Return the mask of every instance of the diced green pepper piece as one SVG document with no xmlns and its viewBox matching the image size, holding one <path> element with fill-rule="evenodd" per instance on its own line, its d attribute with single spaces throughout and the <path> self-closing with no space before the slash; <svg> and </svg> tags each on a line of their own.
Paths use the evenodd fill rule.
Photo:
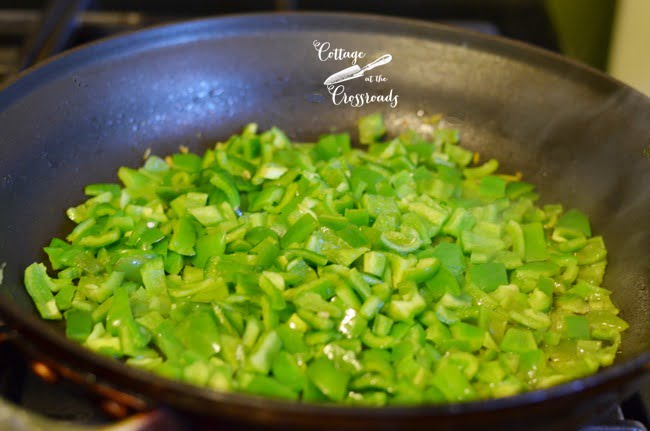
<svg viewBox="0 0 650 431">
<path fill-rule="evenodd" d="M 421 245 L 421 241 L 417 234 L 410 232 L 405 233 L 392 231 L 382 233 L 380 239 L 381 243 L 389 250 L 404 254 L 412 252 L 418 249 Z"/>
<path fill-rule="evenodd" d="M 484 198 L 489 199 L 497 199 L 505 197 L 506 187 L 506 181 L 496 176 L 488 175 L 481 178 L 478 191 L 480 195 Z"/>
<path fill-rule="evenodd" d="M 90 299 L 98 303 L 104 302 L 107 298 L 111 296 L 116 288 L 121 285 L 124 278 L 124 273 L 113 271 L 109 276 L 109 277 L 98 286 L 94 284 L 92 289 L 85 289 L 85 295 Z"/>
<path fill-rule="evenodd" d="M 73 309 L 68 311 L 64 314 L 66 322 L 66 336 L 78 342 L 84 342 L 90 334 L 93 326 L 93 323 L 90 312 L 83 310 Z"/>
<path fill-rule="evenodd" d="M 224 219 L 221 213 L 216 205 L 210 205 L 198 207 L 188 208 L 188 212 L 195 218 L 204 226 L 212 226 L 218 223 Z"/>
<path fill-rule="evenodd" d="M 186 217 L 178 219 L 174 225 L 173 233 L 169 245 L 169 249 L 174 251 L 181 255 L 188 256 L 193 256 L 196 254 L 194 248 L 196 241 L 196 232 L 190 219 Z"/>
<path fill-rule="evenodd" d="M 179 333 L 177 330 L 176 334 L 180 341 L 191 351 L 197 353 L 206 359 L 220 352 L 221 348 L 219 333 L 214 314 L 204 310 L 193 313 L 181 322 L 183 330 Z"/>
<path fill-rule="evenodd" d="M 226 247 L 225 240 L 225 236 L 221 233 L 214 233 L 199 237 L 196 241 L 194 247 L 195 253 L 192 259 L 192 263 L 199 268 L 204 268 L 207 262 L 211 257 L 223 255 Z"/>
<path fill-rule="evenodd" d="M 483 329 L 473 325 L 462 322 L 457 322 L 449 326 L 453 338 L 463 343 L 463 347 L 469 351 L 474 352 L 479 350 L 483 345 L 483 341 L 485 337 L 485 332 Z"/>
<path fill-rule="evenodd" d="M 141 270 L 140 269 L 143 285 L 152 294 L 160 294 L 166 290 L 167 286 L 167 282 L 165 277 L 164 266 L 162 259 L 158 258 L 147 261 L 143 264 Z"/>
<path fill-rule="evenodd" d="M 247 391 L 253 394 L 274 398 L 293 400 L 297 399 L 298 393 L 287 386 L 270 377 L 263 376 L 255 374 L 250 375 L 250 379 L 243 384 L 243 388 Z"/>
<path fill-rule="evenodd" d="M 61 319 L 62 316 L 57 307 L 56 302 L 52 293 L 56 288 L 54 284 L 47 274 L 45 266 L 41 264 L 34 263 L 25 270 L 24 282 L 26 288 L 42 318 L 47 319 Z"/>
<path fill-rule="evenodd" d="M 506 352 L 521 353 L 528 351 L 537 349 L 537 344 L 531 331 L 523 329 L 509 328 L 506 332 L 500 345 L 501 350 Z"/>
<path fill-rule="evenodd" d="M 588 219 L 586 215 L 577 209 L 570 209 L 559 218 L 556 224 L 556 229 L 560 229 L 562 230 L 576 232 L 581 234 L 588 238 L 591 237 L 591 227 Z"/>
<path fill-rule="evenodd" d="M 433 249 L 433 256 L 437 258 L 444 267 L 450 271 L 456 276 L 459 277 L 466 268 L 465 258 L 464 257 L 461 249 L 457 244 L 447 243 L 439 243 Z"/>
<path fill-rule="evenodd" d="M 142 332 L 134 319 L 128 297 L 128 293 L 124 287 L 121 286 L 115 289 L 111 306 L 109 310 L 106 319 L 108 332 L 119 337 L 122 353 L 133 356 L 148 343 L 148 337 Z"/>
<path fill-rule="evenodd" d="M 315 147 L 316 153 L 321 160 L 326 160 L 346 154 L 350 151 L 350 139 L 349 135 L 344 133 L 345 134 L 331 134 L 322 136 Z"/>
<path fill-rule="evenodd" d="M 299 392 L 305 384 L 306 376 L 304 371 L 298 364 L 298 362 L 294 356 L 289 353 L 280 351 L 276 356 L 273 362 L 272 369 L 273 376 L 281 383 L 295 391 Z"/>
<path fill-rule="evenodd" d="M 336 369 L 332 362 L 325 358 L 317 358 L 307 367 L 307 375 L 314 385 L 326 396 L 330 399 L 336 401 L 342 401 L 347 393 L 347 387 L 351 377 L 346 373 Z"/>
<path fill-rule="evenodd" d="M 564 328 L 567 338 L 574 339 L 579 339 L 586 340 L 590 339 L 589 320 L 584 316 L 570 316 L 564 316 Z"/>
<path fill-rule="evenodd" d="M 212 168 L 213 175 L 210 179 L 210 183 L 223 192 L 225 195 L 229 204 L 234 208 L 239 208 L 241 201 L 240 195 L 235 183 L 233 176 L 228 171 L 217 168 Z"/>
<path fill-rule="evenodd" d="M 490 159 L 484 164 L 480 166 L 473 168 L 467 168 L 463 169 L 463 173 L 466 178 L 480 178 L 493 173 L 497 170 L 499 166 L 499 162 L 495 159 Z"/>
<path fill-rule="evenodd" d="M 587 240 L 587 244 L 580 250 L 575 253 L 579 265 L 589 265 L 594 264 L 605 259 L 607 255 L 607 251 L 602 237 L 601 236 L 597 236 Z"/>
<path fill-rule="evenodd" d="M 382 114 L 376 113 L 360 118 L 358 123 L 359 133 L 359 140 L 361 144 L 368 145 L 379 140 L 386 132 L 383 122 Z"/>
<path fill-rule="evenodd" d="M 282 346 L 282 342 L 276 331 L 270 331 L 263 335 L 258 342 L 257 347 L 249 357 L 248 359 L 248 363 L 251 369 L 260 373 L 266 374 L 270 371 L 274 355 L 279 352 Z"/>
<path fill-rule="evenodd" d="M 73 297 L 76 292 L 76 286 L 72 284 L 65 284 L 59 291 L 54 298 L 57 308 L 62 311 L 67 310 L 71 307 Z"/>
<path fill-rule="evenodd" d="M 541 223 L 537 222 L 522 225 L 522 230 L 524 235 L 525 249 L 525 254 L 524 258 L 528 262 L 545 261 L 548 257 L 548 255 L 543 227 Z"/>
<path fill-rule="evenodd" d="M 351 223 L 357 226 L 368 226 L 370 222 L 369 212 L 365 209 L 352 209 L 350 208 L 345 210 L 344 214 L 346 219 Z"/>
<path fill-rule="evenodd" d="M 447 401 L 453 402 L 464 401 L 475 399 L 477 395 L 474 389 L 461 370 L 454 365 L 449 363 L 439 365 L 433 374 L 432 379 L 433 384 L 443 393 Z"/>
<path fill-rule="evenodd" d="M 307 213 L 295 222 L 287 231 L 280 241 L 280 245 L 284 248 L 288 248 L 291 244 L 300 243 L 306 240 L 319 225 L 317 220 L 311 215 Z"/>
<path fill-rule="evenodd" d="M 384 305 L 384 301 L 382 301 L 378 296 L 370 295 L 365 301 L 359 310 L 359 314 L 368 320 L 371 320 L 381 309 Z"/>
<path fill-rule="evenodd" d="M 474 284 L 480 288 L 485 292 L 493 292 L 498 286 L 508 284 L 508 279 L 505 267 L 502 263 L 486 263 L 484 264 L 476 264 L 469 268 L 467 275 L 468 281 L 469 282 Z"/>
</svg>

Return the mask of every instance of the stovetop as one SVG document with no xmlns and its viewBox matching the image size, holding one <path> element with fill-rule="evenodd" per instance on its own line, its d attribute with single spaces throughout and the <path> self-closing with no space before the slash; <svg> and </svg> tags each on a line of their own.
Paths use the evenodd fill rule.
<svg viewBox="0 0 650 431">
<path fill-rule="evenodd" d="M 334 1 L 330 0 L 221 0 L 217 2 L 208 2 L 201 0 L 154 0 L 3 0 L 0 4 L 0 84 L 17 73 L 61 51 L 104 37 L 156 24 L 203 16 L 260 11 L 317 10 L 367 12 L 432 20 L 490 34 L 498 34 L 514 38 L 553 50 L 558 50 L 558 44 L 542 2 L 537 0 L 402 0 L 398 2 L 386 0 L 365 1 L 361 0 Z M 50 418 L 80 424 L 109 424 L 127 412 L 114 404 L 64 379 L 57 379 L 38 363 L 27 357 L 11 343 L 3 341 L 0 345 L 0 396 L 28 410 Z M 619 406 L 615 406 L 580 431 L 648 431 L 648 400 L 637 394 Z"/>
<path fill-rule="evenodd" d="M 430 20 L 460 26 L 478 31 L 507 36 L 538 45 L 548 49 L 557 50 L 558 44 L 545 9 L 540 0 L 374 0 L 370 3 L 366 0 L 221 0 L 217 2 L 198 0 L 128 0 L 3 0 L 0 4 L 0 82 L 22 70 L 62 50 L 103 37 L 156 24 L 203 16 L 215 16 L 234 13 L 301 10 L 317 10 L 366 12 Z"/>
</svg>

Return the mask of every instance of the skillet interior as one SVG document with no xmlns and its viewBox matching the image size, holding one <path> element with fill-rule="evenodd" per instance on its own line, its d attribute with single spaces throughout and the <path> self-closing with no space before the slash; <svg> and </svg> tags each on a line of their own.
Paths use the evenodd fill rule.
<svg viewBox="0 0 650 431">
<path fill-rule="evenodd" d="M 276 124 L 296 139 L 308 140 L 332 129 L 353 131 L 357 117 L 374 111 L 383 111 L 392 134 L 418 122 L 414 112 L 446 113 L 454 126 L 461 129 L 464 145 L 503 162 L 504 171 L 523 171 L 527 180 L 537 184 L 545 201 L 557 201 L 580 208 L 591 216 L 595 231 L 604 235 L 610 254 L 605 286 L 614 291 L 613 298 L 632 327 L 625 335 L 618 368 L 574 384 L 501 401 L 425 409 L 393 409 L 400 415 L 448 416 L 538 402 L 543 399 L 567 396 L 587 387 L 604 387 L 609 380 L 637 372 L 650 359 L 650 149 L 650 101 L 639 93 L 591 70 L 538 50 L 456 30 L 404 20 L 324 14 L 237 17 L 172 25 L 121 37 L 64 55 L 25 75 L 0 92 L 0 262 L 6 262 L 0 307 L 9 320 L 59 356 L 75 357 L 89 371 L 104 376 L 117 371 L 112 381 L 185 408 L 215 414 L 225 413 L 208 401 L 227 401 L 252 410 L 248 421 L 265 415 L 255 410 L 289 405 L 241 396 L 225 396 L 167 382 L 92 355 L 64 339 L 60 331 L 39 321 L 21 282 L 23 268 L 33 261 L 46 259 L 41 250 L 51 236 L 71 230 L 63 211 L 82 200 L 82 184 L 115 180 L 117 166 L 137 166 L 146 148 L 162 156 L 184 144 L 197 152 L 239 130 L 246 122 L 257 121 L 263 129 Z M 329 41 L 335 47 L 365 51 L 371 60 L 388 51 L 394 59 L 380 71 L 390 80 L 371 86 L 361 80 L 349 81 L 348 91 L 386 93 L 392 88 L 400 97 L 395 110 L 380 104 L 359 109 L 332 105 L 322 80 L 348 64 L 318 61 L 312 40 Z M 201 405 L 187 401 L 194 398 L 209 402 Z M 341 409 L 319 408 L 334 414 Z"/>
</svg>

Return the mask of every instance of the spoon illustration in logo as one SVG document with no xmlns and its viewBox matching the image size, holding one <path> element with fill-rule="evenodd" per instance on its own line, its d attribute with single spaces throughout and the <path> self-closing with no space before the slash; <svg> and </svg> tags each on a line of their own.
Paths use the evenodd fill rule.
<svg viewBox="0 0 650 431">
<path fill-rule="evenodd" d="M 392 60 L 392 56 L 389 54 L 385 54 L 362 68 L 358 65 L 355 65 L 342 70 L 333 74 L 324 81 L 324 85 L 328 86 L 363 76 L 365 72 L 382 65 L 388 63 Z"/>
</svg>

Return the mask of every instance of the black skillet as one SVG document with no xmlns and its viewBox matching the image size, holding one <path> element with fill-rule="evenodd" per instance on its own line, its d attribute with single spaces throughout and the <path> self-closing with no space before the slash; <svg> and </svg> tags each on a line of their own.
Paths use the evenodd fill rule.
<svg viewBox="0 0 650 431">
<path fill-rule="evenodd" d="M 603 74 L 553 54 L 517 43 L 421 22 L 372 16 L 335 14 L 241 15 L 182 23 L 129 34 L 69 52 L 27 72 L 0 91 L 0 262 L 6 262 L 0 297 L 0 311 L 4 319 L 43 355 L 80 370 L 87 379 L 97 379 L 141 395 L 157 404 L 200 415 L 207 422 L 308 429 L 505 429 L 571 428 L 630 394 L 647 380 L 650 360 L 650 99 Z M 505 172 L 521 171 L 540 188 L 544 199 L 583 209 L 591 216 L 595 230 L 604 236 L 610 253 L 605 284 L 631 327 L 625 334 L 621 353 L 615 365 L 593 376 L 556 387 L 502 399 L 451 405 L 372 409 L 289 403 L 243 395 L 215 392 L 170 381 L 91 353 L 65 338 L 59 327 L 40 321 L 21 283 L 24 266 L 43 257 L 41 250 L 51 236 L 70 230 L 63 211 L 82 200 L 82 184 L 116 180 L 115 171 L 120 165 L 138 165 L 146 148 L 163 156 L 184 144 L 197 151 L 255 121 L 263 128 L 276 125 L 303 141 L 333 129 L 352 131 L 357 117 L 377 110 L 384 114 L 392 134 L 419 123 L 419 114 L 445 113 L 450 123 L 461 130 L 465 146 L 502 161 Z M 361 108 L 334 104 L 323 82 L 332 73 L 351 65 L 349 61 L 318 60 L 313 41 L 329 42 L 332 47 L 367 53 L 361 64 L 390 52 L 393 60 L 375 71 L 388 79 L 376 84 L 359 79 L 344 83 L 348 93 L 398 94 L 397 107 L 378 102 Z"/>
</svg>

